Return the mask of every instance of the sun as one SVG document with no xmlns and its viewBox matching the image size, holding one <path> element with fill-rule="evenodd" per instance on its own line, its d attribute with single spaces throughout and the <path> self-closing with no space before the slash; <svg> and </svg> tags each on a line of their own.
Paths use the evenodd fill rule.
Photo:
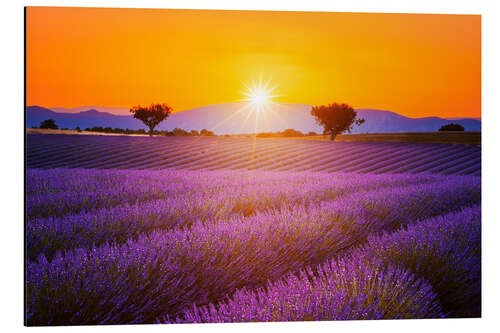
<svg viewBox="0 0 500 333">
<path fill-rule="evenodd" d="M 251 103 L 256 105 L 257 106 L 263 106 L 267 103 L 269 102 L 270 96 L 267 91 L 266 91 L 262 89 L 258 89 L 256 90 L 251 92 L 250 96 L 249 97 Z"/>
<path fill-rule="evenodd" d="M 273 104 L 272 99 L 278 95 L 273 95 L 273 92 L 276 88 L 276 86 L 271 86 L 270 84 L 271 80 L 269 79 L 264 83 L 261 77 L 258 82 L 254 82 L 251 86 L 245 84 L 246 91 L 243 93 L 245 97 L 243 101 L 247 102 L 251 108 L 255 112 L 261 112 L 266 110 Z"/>
</svg>

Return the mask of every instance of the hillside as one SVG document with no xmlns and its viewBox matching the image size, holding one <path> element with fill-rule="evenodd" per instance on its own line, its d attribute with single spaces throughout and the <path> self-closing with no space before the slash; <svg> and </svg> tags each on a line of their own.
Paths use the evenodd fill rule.
<svg viewBox="0 0 500 333">
<path fill-rule="evenodd" d="M 27 168 L 87 168 L 110 169 L 158 169 L 215 170 L 228 169 L 237 170 L 294 171 L 377 173 L 417 173 L 464 174 L 481 175 L 481 149 L 474 145 L 461 145 L 391 142 L 332 142 L 324 141 L 261 139 L 206 137 L 144 137 L 73 135 L 28 135 L 27 144 Z"/>
<path fill-rule="evenodd" d="M 200 130 L 204 128 L 211 130 L 218 134 L 239 134 L 261 132 L 275 132 L 290 128 L 306 133 L 312 131 L 319 133 L 322 131 L 309 114 L 310 106 L 303 104 L 274 104 L 271 111 L 257 115 L 248 111 L 242 103 L 229 103 L 201 107 L 172 114 L 167 120 L 158 126 L 158 130 L 170 130 L 177 128 Z M 61 113 L 45 108 L 37 106 L 28 106 L 27 111 L 27 127 L 39 126 L 40 122 L 52 117 L 61 128 L 74 128 L 78 126 L 82 129 L 95 126 L 136 129 L 145 128 L 143 124 L 129 115 L 118 115 L 93 109 L 85 111 L 66 113 Z M 353 133 L 428 132 L 436 131 L 441 126 L 450 122 L 452 120 L 435 117 L 417 118 L 409 118 L 390 111 L 367 109 L 357 109 L 358 115 L 366 120 L 361 126 L 354 128 Z M 461 124 L 468 131 L 481 131 L 481 121 L 476 119 L 456 119 L 452 121 Z"/>
</svg>

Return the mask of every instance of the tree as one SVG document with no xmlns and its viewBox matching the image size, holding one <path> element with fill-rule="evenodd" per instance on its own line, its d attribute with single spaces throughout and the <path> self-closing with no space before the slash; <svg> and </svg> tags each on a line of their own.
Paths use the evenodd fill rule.
<svg viewBox="0 0 500 333">
<path fill-rule="evenodd" d="M 440 127 L 438 131 L 464 131 L 465 129 L 462 125 L 453 123 L 449 123 L 451 124 L 444 125 Z"/>
<path fill-rule="evenodd" d="M 279 134 L 283 137 L 299 137 L 303 136 L 303 133 L 297 130 L 293 129 L 286 129 Z"/>
<path fill-rule="evenodd" d="M 130 111 L 133 115 L 133 117 L 140 120 L 149 128 L 149 133 L 151 137 L 155 127 L 169 116 L 173 108 L 164 103 L 162 104 L 152 104 L 149 106 L 144 107 L 139 105 L 131 108 Z"/>
<path fill-rule="evenodd" d="M 200 135 L 203 136 L 215 136 L 214 132 L 211 131 L 206 129 L 202 129 L 200 132 Z"/>
<path fill-rule="evenodd" d="M 58 129 L 58 125 L 56 124 L 54 119 L 49 119 L 42 121 L 40 124 L 40 128 L 43 129 Z"/>
<path fill-rule="evenodd" d="M 174 128 L 172 131 L 173 135 L 176 136 L 188 136 L 189 134 L 188 132 L 182 129 L 178 128 Z"/>
<path fill-rule="evenodd" d="M 336 136 L 346 131 L 350 133 L 354 125 L 360 125 L 366 121 L 363 119 L 356 119 L 357 113 L 350 105 L 334 103 L 326 106 L 322 105 L 312 107 L 311 114 L 315 119 L 318 124 L 324 128 L 323 134 L 329 134 L 333 142 Z"/>
</svg>

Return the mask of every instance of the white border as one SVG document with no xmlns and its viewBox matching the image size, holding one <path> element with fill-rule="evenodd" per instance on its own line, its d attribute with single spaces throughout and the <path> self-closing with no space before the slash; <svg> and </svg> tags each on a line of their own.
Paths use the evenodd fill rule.
<svg viewBox="0 0 500 333">
<path fill-rule="evenodd" d="M 27 5 L 163 8 L 291 10 L 314 11 L 356 12 L 482 14 L 483 48 L 482 109 L 483 133 L 483 319 L 346 322 L 282 323 L 233 324 L 117 326 L 106 326 L 50 328 L 28 328 L 32 332 L 41 330 L 100 331 L 104 330 L 115 332 L 141 330 L 153 331 L 166 330 L 178 332 L 197 331 L 231 332 L 235 330 L 246 332 L 257 330 L 285 330 L 295 332 L 308 330 L 321 331 L 334 330 L 354 332 L 378 331 L 391 332 L 417 332 L 442 330 L 460 332 L 488 332 L 499 326 L 498 313 L 499 290 L 497 281 L 500 274 L 498 262 L 500 229 L 497 210 L 499 202 L 497 195 L 500 183 L 497 173 L 500 169 L 498 164 L 500 111 L 499 58 L 500 24 L 499 5 L 497 1 L 422 0 L 418 1 L 377 0 L 323 1 L 316 0 L 298 1 L 292 0 L 275 1 L 271 0 L 235 1 L 210 0 L 134 1 L 127 0 L 115 1 L 98 0 L 38 1 L 33 0 L 4 3 L 0 13 L 2 40 L 0 89 L 2 98 L 1 116 L 2 154 L 2 198 L 1 252 L 2 256 L 1 283 L 1 326 L 10 331 L 27 330 L 22 326 L 23 264 L 22 254 L 23 234 L 23 115 L 24 96 L 23 59 L 23 6 Z"/>
<path fill-rule="evenodd" d="M 486 8 L 485 1 L 471 1 L 457 0 L 453 1 L 433 0 L 420 0 L 417 5 L 414 1 L 400 1 L 380 0 L 376 1 L 364 0 L 338 1 L 338 2 L 315 0 L 302 1 L 298 0 L 258 0 L 250 1 L 212 0 L 208 1 L 194 0 L 177 0 L 161 1 L 147 0 L 143 1 L 133 0 L 68 0 L 64 1 L 58 0 L 31 0 L 24 3 L 33 6 L 74 6 L 99 7 L 145 8 L 213 9 L 260 10 L 303 11 L 369 12 L 402 13 L 423 13 L 478 14 L 483 13 Z"/>
</svg>

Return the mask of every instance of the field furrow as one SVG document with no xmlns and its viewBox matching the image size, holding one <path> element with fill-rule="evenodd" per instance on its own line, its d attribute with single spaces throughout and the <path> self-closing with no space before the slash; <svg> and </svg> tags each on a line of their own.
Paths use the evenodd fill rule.
<svg viewBox="0 0 500 333">
<path fill-rule="evenodd" d="M 122 137 L 91 136 L 51 135 L 28 135 L 27 163 L 29 168 L 77 168 L 110 169 L 169 169 L 209 170 L 230 169 L 281 171 L 352 172 L 369 173 L 413 173 L 428 172 L 448 174 L 461 174 L 461 166 L 468 169 L 478 162 L 477 156 L 480 155 L 480 148 L 472 145 L 461 145 L 385 142 L 335 142 L 250 138 L 182 137 Z"/>
</svg>

